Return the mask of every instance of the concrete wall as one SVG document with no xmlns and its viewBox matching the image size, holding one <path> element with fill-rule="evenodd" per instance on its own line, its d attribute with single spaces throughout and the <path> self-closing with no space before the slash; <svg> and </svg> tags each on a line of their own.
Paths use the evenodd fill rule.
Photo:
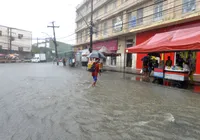
<svg viewBox="0 0 200 140">
<path fill-rule="evenodd" d="M 10 35 L 11 33 L 14 40 L 12 42 L 11 50 L 16 51 L 18 51 L 20 46 L 21 47 L 22 47 L 24 52 L 31 52 L 32 44 L 32 33 L 30 31 L 26 31 L 18 29 L 13 29 L 12 27 L 10 32 L 10 28 L 5 26 L 0 26 L 0 31 L 2 31 L 2 36 L 0 36 L 0 44 L 2 47 L 2 49 L 6 50 L 10 50 Z M 20 39 L 18 36 L 20 33 L 22 36 Z"/>
<path fill-rule="evenodd" d="M 23 47 L 23 51 L 26 52 L 31 52 L 32 46 L 32 34 L 31 32 L 17 29 L 12 29 L 12 36 L 14 37 L 14 41 L 12 41 L 12 50 L 18 51 L 19 47 Z M 19 38 L 19 34 L 23 35 L 23 37 L 21 38 Z"/>
</svg>

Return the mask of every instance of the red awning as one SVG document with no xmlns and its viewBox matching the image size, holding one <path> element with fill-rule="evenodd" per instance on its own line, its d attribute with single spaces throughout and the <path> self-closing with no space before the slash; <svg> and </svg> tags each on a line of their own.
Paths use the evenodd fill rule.
<svg viewBox="0 0 200 140">
<path fill-rule="evenodd" d="M 166 52 L 179 51 L 196 50 L 200 50 L 200 26 L 194 26 L 188 27 L 186 28 L 174 30 L 168 32 L 160 33 L 155 35 L 151 38 L 143 43 L 139 45 L 128 48 L 126 50 L 127 53 L 141 53 L 160 52 Z"/>
</svg>

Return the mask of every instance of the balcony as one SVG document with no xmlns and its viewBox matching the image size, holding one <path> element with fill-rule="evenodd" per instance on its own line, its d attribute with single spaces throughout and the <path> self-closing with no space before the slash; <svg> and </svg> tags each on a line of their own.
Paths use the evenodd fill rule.
<svg viewBox="0 0 200 140">
<path fill-rule="evenodd" d="M 79 4 L 77 5 L 76 9 L 78 9 L 82 7 L 85 3 L 89 1 L 90 0 L 84 0 Z"/>
<path fill-rule="evenodd" d="M 100 16 L 95 20 L 104 20 L 110 18 L 112 16 L 122 12 L 134 6 L 136 6 L 143 3 L 148 2 L 150 1 L 148 0 L 128 0 L 128 1 L 124 3 L 121 5 L 120 5 L 114 9 L 107 12 L 107 13 Z"/>
<path fill-rule="evenodd" d="M 130 27 L 130 24 L 134 21 L 128 21 L 129 26 L 128 28 L 128 32 L 133 32 L 135 33 L 143 31 L 155 29 L 164 27 L 169 26 L 171 26 L 175 24 L 179 24 L 192 21 L 199 19 L 200 15 L 200 1 L 196 1 L 196 8 L 191 10 L 186 13 L 183 12 L 183 5 L 180 1 L 180 3 L 170 3 L 164 2 L 163 7 L 163 9 L 160 14 L 156 14 L 152 12 L 154 11 L 153 6 L 151 12 L 148 11 L 143 17 L 143 22 L 139 24 L 136 24 L 132 27 Z M 136 20 L 135 23 L 137 23 Z"/>
<path fill-rule="evenodd" d="M 109 0 L 102 0 L 96 3 L 94 3 L 94 6 L 93 6 L 94 12 L 97 9 L 100 8 L 101 6 L 109 2 Z M 78 17 L 76 17 L 76 22 L 77 22 L 82 19 L 82 17 L 84 17 L 90 14 L 91 11 L 91 9 L 89 8 L 86 11 L 84 11 L 84 13 L 81 13 L 82 14 L 82 16 L 80 15 Z M 89 6 L 90 7 L 90 6 Z"/>
</svg>

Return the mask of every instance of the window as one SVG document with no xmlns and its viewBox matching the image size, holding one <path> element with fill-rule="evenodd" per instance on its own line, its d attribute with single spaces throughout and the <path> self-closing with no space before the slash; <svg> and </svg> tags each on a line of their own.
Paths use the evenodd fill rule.
<svg viewBox="0 0 200 140">
<path fill-rule="evenodd" d="M 85 33 L 85 38 L 84 36 L 85 40 L 86 41 L 88 37 L 88 30 L 86 28 Z"/>
<path fill-rule="evenodd" d="M 155 1 L 154 14 L 154 19 L 155 21 L 160 20 L 162 19 L 163 13 L 163 0 L 157 0 Z"/>
<path fill-rule="evenodd" d="M 104 22 L 103 27 L 103 35 L 107 35 L 107 22 Z"/>
<path fill-rule="evenodd" d="M 99 25 L 96 25 L 95 31 L 96 39 L 98 37 L 99 33 Z"/>
<path fill-rule="evenodd" d="M 123 24 L 122 20 L 122 16 L 118 16 L 120 17 L 117 17 L 112 20 L 113 32 L 117 32 L 122 31 Z"/>
<path fill-rule="evenodd" d="M 128 1 L 129 0 L 121 0 L 121 4 L 122 4 Z"/>
<path fill-rule="evenodd" d="M 141 8 L 137 10 L 137 25 L 141 25 L 143 22 L 143 8 Z"/>
<path fill-rule="evenodd" d="M 82 42 L 82 31 L 80 34 L 80 42 Z"/>
<path fill-rule="evenodd" d="M 98 18 L 99 14 L 98 10 L 97 10 L 94 15 L 95 15 L 95 19 Z"/>
<path fill-rule="evenodd" d="M 128 16 L 129 23 L 128 26 L 129 24 L 129 29 L 130 29 L 136 26 L 137 22 L 136 24 L 136 16 L 133 15 L 133 13 L 129 13 Z"/>
<path fill-rule="evenodd" d="M 116 66 L 116 56 L 111 56 L 111 64 L 112 66 Z"/>
<path fill-rule="evenodd" d="M 183 0 L 183 8 L 182 6 L 183 10 L 182 8 L 183 13 L 185 13 L 190 12 L 195 10 L 196 6 L 196 0 Z"/>
<path fill-rule="evenodd" d="M 108 6 L 106 4 L 104 8 L 104 12 L 106 15 L 108 8 Z"/>
<path fill-rule="evenodd" d="M 18 51 L 23 51 L 23 47 L 18 47 Z"/>
<path fill-rule="evenodd" d="M 117 2 L 118 1 L 114 0 L 112 4 L 113 5 L 113 9 L 115 9 L 117 6 Z"/>
<path fill-rule="evenodd" d="M 2 36 L 2 31 L 0 31 L 0 36 Z"/>
<path fill-rule="evenodd" d="M 22 39 L 23 38 L 23 34 L 18 34 L 18 39 Z"/>
</svg>

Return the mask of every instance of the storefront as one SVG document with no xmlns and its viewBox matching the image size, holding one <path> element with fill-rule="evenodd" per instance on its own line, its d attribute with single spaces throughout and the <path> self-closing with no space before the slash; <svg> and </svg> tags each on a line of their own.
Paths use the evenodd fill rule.
<svg viewBox="0 0 200 140">
<path fill-rule="evenodd" d="M 185 29 L 189 28 L 193 26 L 200 26 L 200 21 L 192 21 L 194 22 L 182 23 L 184 24 L 179 24 L 172 26 L 167 27 L 154 30 L 147 31 L 140 33 L 139 32 L 136 36 L 136 45 L 138 45 L 146 41 L 158 33 L 162 33 L 171 31 L 179 29 Z M 195 75 L 199 75 L 200 73 L 200 65 L 197 64 L 200 64 L 200 52 L 197 52 L 193 51 L 190 53 L 194 54 L 192 56 L 196 61 Z M 172 64 L 175 65 L 176 63 L 176 54 L 178 53 L 172 52 L 168 52 L 170 53 L 161 54 L 161 59 L 166 61 L 169 55 L 171 59 L 172 60 Z M 143 68 L 142 67 L 142 63 L 141 59 L 146 55 L 138 53 L 137 56 L 136 68 L 139 69 Z M 188 56 L 188 51 L 184 51 L 186 52 L 181 52 L 181 54 L 180 54 L 183 59 L 186 59 Z"/>
<path fill-rule="evenodd" d="M 106 59 L 106 65 L 111 65 L 116 66 L 116 59 L 117 61 L 116 57 L 118 56 L 117 52 L 118 48 L 118 42 L 115 38 L 114 40 L 105 41 L 97 42 L 93 44 L 93 50 L 97 50 L 102 52 L 103 53 L 107 56 Z"/>
<path fill-rule="evenodd" d="M 163 65 L 161 69 L 162 70 L 163 69 L 164 71 L 156 71 L 159 77 L 163 77 L 166 79 L 171 79 L 180 81 L 184 81 L 189 79 L 192 80 L 191 78 L 193 74 L 198 75 L 199 75 L 200 66 L 198 65 L 200 60 L 199 58 L 200 50 L 200 45 L 199 41 L 200 35 L 200 22 L 195 22 L 197 23 L 191 23 L 188 25 L 184 25 L 170 29 L 167 31 L 159 33 L 157 33 L 145 41 L 135 47 L 132 47 L 126 50 L 129 53 L 138 53 L 138 58 L 137 63 L 138 68 L 142 68 L 142 63 L 141 59 L 148 54 L 151 57 L 149 54 L 155 52 L 159 54 L 159 58 L 161 55 L 161 60 L 159 64 Z M 164 75 L 160 75 L 160 73 L 164 73 Z"/>
</svg>

